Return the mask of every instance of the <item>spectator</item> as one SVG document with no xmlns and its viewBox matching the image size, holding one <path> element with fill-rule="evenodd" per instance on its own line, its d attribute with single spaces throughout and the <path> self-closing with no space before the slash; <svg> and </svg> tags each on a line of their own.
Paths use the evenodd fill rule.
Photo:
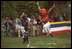
<svg viewBox="0 0 72 49">
<path fill-rule="evenodd" d="M 28 17 L 27 20 L 28 18 L 28 27 L 30 31 L 30 24 L 31 18 Z"/>
<path fill-rule="evenodd" d="M 61 16 L 63 16 L 64 22 L 66 20 L 65 15 L 66 17 L 65 13 Z"/>
<path fill-rule="evenodd" d="M 36 28 L 37 22 L 34 16 L 33 17 L 30 22 L 32 23 L 32 35 L 35 36 L 37 31 L 37 26 Z"/>
<path fill-rule="evenodd" d="M 54 16 L 54 21 L 57 22 L 64 21 L 63 17 L 60 13 L 58 16 L 57 14 L 55 18 Z"/>
<path fill-rule="evenodd" d="M 5 21 L 5 18 L 1 18 L 1 33 L 4 34 L 6 30 L 5 23 L 4 25 Z"/>
<path fill-rule="evenodd" d="M 31 37 L 31 21 L 30 23 L 31 19 L 32 18 L 27 17 L 29 18 L 27 18 L 29 22 L 28 23 L 29 34 Z"/>
<path fill-rule="evenodd" d="M 54 22 L 58 22 L 59 20 L 58 16 L 57 15 L 53 18 L 54 20 Z"/>
<path fill-rule="evenodd" d="M 63 16 L 61 14 L 58 16 L 59 20 L 60 21 L 64 21 Z"/>
<path fill-rule="evenodd" d="M 6 17 L 5 20 L 4 25 L 5 23 L 6 31 L 6 35 L 9 36 L 9 28 L 10 30 L 9 25 L 9 17 Z"/>
<path fill-rule="evenodd" d="M 54 18 L 52 14 L 51 16 L 51 20 L 49 21 L 54 22 Z"/>
<path fill-rule="evenodd" d="M 41 34 L 42 30 L 42 23 L 41 16 L 37 16 L 36 20 L 37 22 L 37 35 Z"/>
</svg>

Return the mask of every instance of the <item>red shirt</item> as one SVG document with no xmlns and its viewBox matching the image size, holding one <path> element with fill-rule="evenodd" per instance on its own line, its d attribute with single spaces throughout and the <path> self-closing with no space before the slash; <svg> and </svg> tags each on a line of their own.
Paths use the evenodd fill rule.
<svg viewBox="0 0 72 49">
<path fill-rule="evenodd" d="M 45 10 L 47 9 L 41 9 L 40 12 L 45 15 L 42 15 L 42 19 L 43 23 L 47 23 L 48 22 L 50 18 L 49 19 L 48 12 Z"/>
</svg>

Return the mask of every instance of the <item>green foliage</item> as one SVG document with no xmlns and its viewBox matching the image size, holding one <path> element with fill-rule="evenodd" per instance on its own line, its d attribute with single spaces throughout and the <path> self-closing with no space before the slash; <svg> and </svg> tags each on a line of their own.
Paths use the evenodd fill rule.
<svg viewBox="0 0 72 49">
<path fill-rule="evenodd" d="M 63 5 L 65 6 L 60 9 L 61 13 L 65 13 L 66 16 L 64 17 L 69 18 L 71 18 L 71 6 L 68 5 L 71 5 L 71 2 L 69 2 L 65 5 Z"/>
<path fill-rule="evenodd" d="M 7 16 L 12 18 L 20 17 L 21 13 L 24 12 L 28 14 L 28 16 L 30 16 L 31 17 L 32 15 L 40 15 L 40 13 L 38 9 L 37 4 L 36 3 L 37 1 L 1 1 L 1 17 L 6 17 Z M 67 4 L 65 4 L 65 2 L 63 2 L 64 6 L 60 6 L 60 3 L 58 7 L 55 8 L 55 9 L 58 8 L 58 10 L 55 10 L 55 12 L 52 11 L 53 13 L 51 13 L 56 15 L 59 12 L 58 10 L 60 10 L 61 13 L 66 13 L 67 16 L 66 17 L 71 17 L 71 7 L 68 7 L 68 4 L 71 4 L 71 2 L 66 2 Z M 55 3 L 58 4 L 59 2 L 56 3 L 56 1 L 38 1 L 39 2 L 41 8 L 46 8 L 48 10 L 49 8 L 52 7 L 53 3 Z M 59 6 L 60 6 L 60 7 Z M 67 12 L 66 12 L 67 11 Z"/>
<path fill-rule="evenodd" d="M 1 15 L 2 17 L 6 17 L 7 16 L 12 18 L 17 17 L 18 17 L 18 16 L 17 12 L 13 6 L 11 1 L 2 1 L 4 2 L 0 2 L 2 3 L 1 10 Z"/>
</svg>

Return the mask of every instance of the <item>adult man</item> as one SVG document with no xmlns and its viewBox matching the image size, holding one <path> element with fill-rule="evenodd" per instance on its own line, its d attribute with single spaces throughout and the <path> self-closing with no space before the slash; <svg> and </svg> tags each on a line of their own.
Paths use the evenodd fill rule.
<svg viewBox="0 0 72 49">
<path fill-rule="evenodd" d="M 22 23 L 22 27 L 23 25 L 26 31 L 28 30 L 28 23 L 29 21 L 26 14 L 24 13 L 23 12 L 20 18 Z"/>
<path fill-rule="evenodd" d="M 32 29 L 31 32 L 32 30 L 32 35 L 35 36 L 37 32 L 36 33 L 37 29 L 37 25 L 36 27 L 37 23 L 37 22 L 34 16 L 33 16 L 30 22 L 32 23 L 32 27 L 31 25 Z"/>
<path fill-rule="evenodd" d="M 37 35 L 40 35 L 42 32 L 42 23 L 41 16 L 38 15 L 36 19 L 37 23 Z"/>
<path fill-rule="evenodd" d="M 9 33 L 10 35 L 10 18 L 8 17 L 6 17 L 4 23 L 4 24 L 6 28 L 6 34 L 9 38 L 10 37 Z"/>
<path fill-rule="evenodd" d="M 28 23 L 29 21 L 26 14 L 24 13 L 23 12 L 20 18 L 22 23 L 22 26 L 24 26 L 25 31 L 26 32 L 22 33 L 23 43 L 28 43 L 29 42 L 28 39 Z"/>
<path fill-rule="evenodd" d="M 51 10 L 55 7 L 55 3 L 48 11 L 47 13 L 46 9 L 41 9 L 38 2 L 37 3 L 38 7 L 40 12 L 42 16 L 42 20 L 44 27 L 43 25 L 43 30 L 49 30 L 44 32 L 47 32 L 45 33 L 50 33 L 51 36 L 51 32 L 50 29 L 44 29 L 46 28 L 50 28 L 50 25 L 49 20 L 50 22 L 49 12 L 50 14 Z M 49 24 L 48 26 L 44 24 L 48 24 L 49 23 Z M 48 31 L 49 31 L 50 32 L 48 32 Z"/>
</svg>

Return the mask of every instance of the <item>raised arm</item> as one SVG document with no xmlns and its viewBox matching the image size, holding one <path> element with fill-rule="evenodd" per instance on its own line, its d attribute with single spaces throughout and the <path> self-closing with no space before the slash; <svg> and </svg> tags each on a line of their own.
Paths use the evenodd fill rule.
<svg viewBox="0 0 72 49">
<path fill-rule="evenodd" d="M 38 9 L 41 10 L 40 5 L 39 7 L 39 2 L 37 2 Z"/>
<path fill-rule="evenodd" d="M 48 10 L 48 13 L 50 13 L 55 6 L 55 2 L 52 7 Z"/>
<path fill-rule="evenodd" d="M 20 17 L 21 20 L 22 18 L 25 13 L 22 13 L 22 15 Z"/>
</svg>

